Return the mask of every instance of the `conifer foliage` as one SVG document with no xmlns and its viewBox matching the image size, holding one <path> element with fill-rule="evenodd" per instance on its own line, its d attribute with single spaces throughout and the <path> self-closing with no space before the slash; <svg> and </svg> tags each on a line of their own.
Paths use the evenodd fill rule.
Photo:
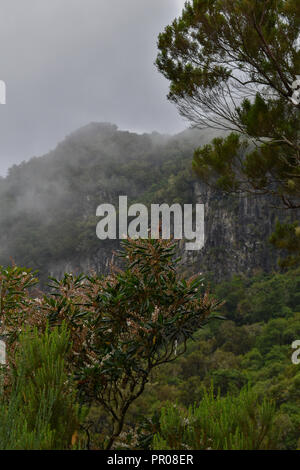
<svg viewBox="0 0 300 470">
<path fill-rule="evenodd" d="M 249 388 L 243 389 L 239 395 L 222 397 L 218 394 L 216 398 L 212 387 L 209 391 L 205 392 L 200 404 L 192 406 L 186 411 L 173 404 L 164 407 L 161 414 L 160 423 L 160 432 L 154 436 L 153 444 L 154 450 L 172 450 L 187 449 L 210 450 L 260 450 L 275 449 L 278 444 L 278 436 L 275 423 L 275 406 L 271 401 L 265 400 L 259 401 L 258 396 Z"/>
<path fill-rule="evenodd" d="M 200 179 L 218 190 L 237 193 L 252 193 L 256 195 L 270 195 L 277 206 L 292 209 L 300 209 L 300 169 L 299 118 L 300 100 L 298 75 L 300 70 L 300 13 L 298 0 L 238 0 L 194 0 L 186 2 L 181 16 L 173 21 L 158 38 L 157 68 L 170 82 L 169 99 L 176 104 L 181 114 L 197 128 L 209 127 L 223 130 L 228 135 L 216 138 L 209 144 L 195 150 L 193 166 Z M 276 247 L 280 245 L 291 252 L 291 261 L 298 261 L 299 249 L 290 249 L 295 238 L 298 246 L 299 228 L 297 223 L 294 229 L 285 228 L 282 240 L 277 229 L 272 239 Z"/>
<path fill-rule="evenodd" d="M 59 329 L 47 330 L 41 336 L 36 328 L 32 331 L 28 330 L 21 334 L 15 357 L 15 365 L 10 372 L 11 378 L 11 390 L 4 393 L 3 386 L 4 370 L 2 374 L 2 389 L 0 407 L 0 449 L 5 450 L 11 449 L 18 450 L 70 449 L 76 444 L 76 438 L 83 415 L 75 401 L 75 394 L 66 372 L 66 357 L 70 344 L 70 336 L 65 325 Z"/>
</svg>

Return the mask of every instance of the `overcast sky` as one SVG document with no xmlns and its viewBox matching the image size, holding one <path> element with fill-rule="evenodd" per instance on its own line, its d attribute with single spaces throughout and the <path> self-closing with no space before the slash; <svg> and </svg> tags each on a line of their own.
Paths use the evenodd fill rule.
<svg viewBox="0 0 300 470">
<path fill-rule="evenodd" d="M 138 132 L 150 132 L 154 130 L 167 133 L 175 133 L 188 126 L 179 116 L 175 107 L 166 100 L 168 82 L 161 76 L 153 65 L 157 53 L 156 44 L 158 33 L 180 13 L 184 4 L 183 0 L 0 0 L 0 80 L 5 80 L 7 87 L 7 105 L 0 105 L 0 174 L 4 174 L 10 165 L 45 153 L 56 145 L 67 134 L 91 121 L 116 123 L 120 128 Z"/>
</svg>

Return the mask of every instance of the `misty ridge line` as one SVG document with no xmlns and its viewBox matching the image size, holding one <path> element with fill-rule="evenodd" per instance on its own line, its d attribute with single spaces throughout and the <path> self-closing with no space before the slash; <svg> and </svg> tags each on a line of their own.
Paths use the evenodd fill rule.
<svg viewBox="0 0 300 470">
<path fill-rule="evenodd" d="M 92 121 L 107 121 L 118 122 L 121 128 L 148 134 L 155 130 L 167 134 L 179 133 L 188 126 L 165 98 L 166 82 L 157 72 L 153 64 L 156 53 L 156 38 L 163 27 L 182 11 L 183 0 L 169 0 L 150 2 L 117 0 L 113 1 L 81 0 L 58 0 L 39 2 L 32 0 L 18 2 L 3 0 L 1 31 L 1 65 L 0 76 L 7 84 L 7 109 L 3 106 L 0 122 L 2 132 L 1 145 L 0 175 L 5 176 L 10 166 L 51 151 L 67 134 Z M 136 54 L 128 54 L 128 50 L 134 50 Z M 22 64 L 30 64 L 25 71 Z M 142 18 L 146 20 L 141 29 Z M 52 29 L 55 22 L 55 35 Z M 6 19 L 11 18 L 12 23 Z"/>
<path fill-rule="evenodd" d="M 166 203 L 160 204 L 151 204 L 150 215 L 150 229 L 149 226 L 149 215 L 146 205 L 138 203 L 132 204 L 128 209 L 128 200 L 127 196 L 119 196 L 118 218 L 119 224 L 119 228 L 118 233 L 119 239 L 136 238 L 149 239 L 149 233 L 152 239 L 156 239 L 171 240 L 171 215 L 173 215 L 173 236 L 175 240 L 190 240 L 185 245 L 186 251 L 197 251 L 202 249 L 205 243 L 204 228 L 204 204 L 195 204 L 195 225 L 193 223 L 193 204 L 184 204 L 183 207 L 177 203 L 170 206 Z M 101 240 L 109 239 L 113 240 L 117 240 L 117 212 L 113 204 L 102 204 L 97 207 L 96 214 L 97 217 L 103 217 L 101 221 L 97 224 L 96 231 L 97 237 Z M 136 217 L 131 221 L 128 226 L 128 217 Z"/>
<path fill-rule="evenodd" d="M 11 167 L 8 175 L 2 178 L 3 191 L 6 192 L 12 184 L 14 179 L 19 180 L 18 191 L 14 190 L 13 204 L 10 208 L 11 213 L 17 216 L 24 212 L 34 212 L 36 216 L 44 220 L 53 218 L 49 213 L 59 205 L 60 210 L 63 203 L 67 209 L 70 202 L 70 195 L 72 180 L 77 180 L 76 172 L 84 166 L 87 172 L 89 168 L 98 165 L 97 172 L 92 171 L 96 178 L 98 191 L 104 190 L 104 194 L 116 193 L 118 189 L 126 194 L 128 190 L 132 190 L 131 198 L 141 196 L 144 189 L 140 184 L 139 177 L 129 177 L 125 169 L 120 171 L 120 163 L 124 165 L 135 162 L 142 157 L 144 162 L 154 161 L 160 168 L 162 163 L 168 159 L 168 155 L 164 155 L 161 159 L 157 155 L 169 146 L 174 154 L 184 151 L 175 146 L 186 144 L 191 154 L 193 147 L 197 145 L 197 135 L 204 143 L 208 140 L 204 134 L 187 130 L 185 132 L 173 135 L 165 135 L 153 132 L 152 134 L 138 134 L 128 131 L 119 130 L 116 125 L 107 123 L 91 123 L 74 131 L 59 142 L 54 150 Z M 120 176 L 123 172 L 128 181 L 120 188 Z M 94 184 L 93 188 L 85 189 L 84 194 L 91 196 L 95 190 Z M 130 150 L 124 150 L 122 138 L 126 144 L 130 138 Z M 192 143 L 184 144 L 188 136 Z M 2 212 L 9 212 L 2 207 Z M 91 208 L 91 212 L 95 210 Z"/>
</svg>

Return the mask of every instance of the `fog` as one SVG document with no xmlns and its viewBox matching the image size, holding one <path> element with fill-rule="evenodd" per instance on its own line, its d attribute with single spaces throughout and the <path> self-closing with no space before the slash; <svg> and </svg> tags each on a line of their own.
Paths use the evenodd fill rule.
<svg viewBox="0 0 300 470">
<path fill-rule="evenodd" d="M 90 122 L 114 122 L 121 128 L 141 133 L 156 130 L 163 133 L 175 133 L 185 128 L 186 124 L 179 116 L 176 108 L 166 100 L 168 83 L 157 71 L 155 65 L 157 34 L 179 14 L 184 4 L 184 0 L 28 0 L 0 0 L 1 11 L 0 22 L 0 80 L 5 80 L 7 87 L 7 103 L 0 106 L 0 174 L 4 175 L 11 165 L 45 153 L 52 148 L 70 132 Z"/>
</svg>

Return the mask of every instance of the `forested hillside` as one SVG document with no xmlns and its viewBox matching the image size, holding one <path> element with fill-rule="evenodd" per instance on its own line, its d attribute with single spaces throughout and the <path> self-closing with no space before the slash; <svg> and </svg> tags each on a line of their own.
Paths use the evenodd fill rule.
<svg viewBox="0 0 300 470">
<path fill-rule="evenodd" d="M 129 204 L 139 202 L 149 205 L 153 203 L 205 203 L 205 248 L 199 253 L 182 253 L 185 267 L 191 272 L 199 271 L 212 274 L 215 279 L 230 278 L 233 274 L 258 270 L 269 271 L 276 266 L 278 252 L 274 251 L 268 241 L 277 217 L 286 219 L 286 213 L 272 207 L 272 199 L 247 196 L 234 197 L 211 191 L 207 186 L 198 181 L 192 169 L 192 157 L 195 147 L 206 144 L 216 135 L 215 131 L 187 131 L 176 136 L 164 136 L 156 133 L 140 135 L 119 130 L 114 125 L 92 123 L 70 135 L 49 154 L 11 168 L 7 177 L 0 180 L 0 264 L 6 265 L 12 262 L 39 270 L 40 278 L 44 284 L 49 275 L 60 277 L 66 272 L 106 272 L 114 251 L 119 247 L 118 242 L 109 240 L 101 241 L 96 237 L 96 208 L 101 203 L 113 203 L 117 209 L 119 195 L 127 195 Z"/>
<path fill-rule="evenodd" d="M 244 387 L 251 386 L 253 391 L 262 399 L 267 397 L 276 403 L 277 427 L 280 432 L 279 447 L 283 449 L 297 449 L 300 444 L 300 374 L 299 365 L 293 364 L 291 358 L 294 351 L 291 346 L 294 340 L 300 338 L 300 272 L 298 268 L 285 274 L 276 274 L 267 276 L 261 275 L 250 278 L 236 276 L 233 280 L 214 286 L 213 291 L 219 298 L 227 300 L 222 309 L 226 321 L 215 320 L 197 334 L 194 341 L 190 341 L 187 353 L 175 363 L 162 368 L 154 375 L 143 396 L 137 404 L 130 422 L 135 423 L 137 419 L 145 414 L 150 419 L 142 422 L 145 442 L 152 442 L 152 434 L 160 429 L 158 410 L 166 406 L 170 408 L 176 403 L 182 414 L 178 427 L 184 426 L 184 420 L 187 416 L 187 408 L 200 402 L 205 392 L 213 384 L 216 395 L 218 390 L 222 396 L 237 396 Z M 172 422 L 170 417 L 168 424 L 169 434 L 162 436 L 181 444 L 181 449 L 185 448 L 183 434 L 172 435 Z"/>
<path fill-rule="evenodd" d="M 188 201 L 192 199 L 193 188 L 190 159 L 193 146 L 193 139 L 186 136 L 172 138 L 158 134 L 142 135 L 118 131 L 116 126 L 108 124 L 90 124 L 69 136 L 52 152 L 40 158 L 33 158 L 29 162 L 11 168 L 7 177 L 0 181 L 0 196 L 1 242 L 0 263 L 7 264 L 12 259 L 19 265 L 25 265 L 40 270 L 44 279 L 50 273 L 59 275 L 69 270 L 88 270 L 90 265 L 98 271 L 104 271 L 113 249 L 119 245 L 108 241 L 101 243 L 96 236 L 96 209 L 99 204 L 112 202 L 117 206 L 119 195 L 128 195 L 129 202 L 136 201 L 150 201 L 178 199 Z"/>
</svg>

